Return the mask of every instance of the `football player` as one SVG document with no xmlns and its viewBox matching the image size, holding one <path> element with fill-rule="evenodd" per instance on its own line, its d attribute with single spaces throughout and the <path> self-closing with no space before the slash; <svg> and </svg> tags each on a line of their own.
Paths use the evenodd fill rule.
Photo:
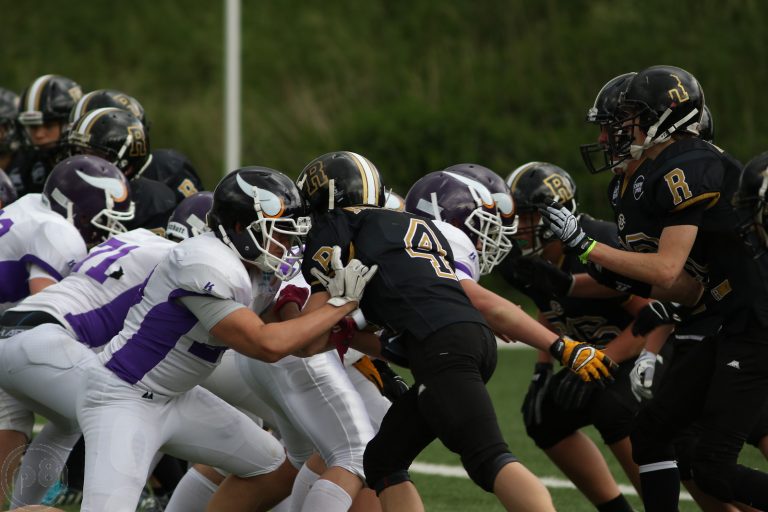
<svg viewBox="0 0 768 512">
<path fill-rule="evenodd" d="M 15 189 L 11 181 L 5 172 L 0 168 L 0 210 L 6 206 L 10 204 L 17 199 L 17 194 Z"/>
<path fill-rule="evenodd" d="M 541 209 L 554 234 L 581 258 L 650 285 L 653 297 L 668 298 L 721 313 L 724 324 L 717 335 L 706 338 L 688 353 L 684 362 L 671 369 L 654 399 L 640 411 L 632 436 L 633 457 L 640 467 L 643 500 L 647 510 L 674 510 L 679 499 L 679 477 L 672 441 L 677 433 L 697 419 L 702 429 L 692 457 L 693 479 L 701 490 L 726 503 L 737 502 L 758 508 L 768 508 L 768 474 L 737 464 L 738 454 L 768 395 L 768 371 L 762 362 L 768 355 L 764 332 L 768 321 L 768 256 L 752 252 L 759 244 L 755 232 L 740 230 L 741 211 L 731 203 L 738 186 L 740 165 L 726 153 L 696 137 L 705 99 L 700 84 L 688 71 L 672 66 L 652 66 L 635 75 L 620 98 L 617 118 L 608 126 L 607 141 L 613 155 L 641 161 L 636 168 L 613 179 L 610 190 L 623 250 L 614 249 L 587 236 L 575 215 L 556 203 Z M 693 275 L 705 284 L 703 292 Z"/>
<path fill-rule="evenodd" d="M 144 165 L 138 168 L 134 177 L 140 177 L 160 182 L 168 186 L 175 193 L 177 203 L 204 188 L 196 170 L 187 157 L 178 151 L 170 149 L 156 149 L 151 151 Z M 99 108 L 120 108 L 130 112 L 143 124 L 145 134 L 148 138 L 150 126 L 143 107 L 136 98 L 120 91 L 108 89 L 100 89 L 88 93 L 81 98 L 70 113 L 70 125 L 76 121 L 85 114 Z"/>
<path fill-rule="evenodd" d="M 430 220 L 407 213 L 384 209 L 384 189 L 377 169 L 369 160 L 355 153 L 340 151 L 319 156 L 306 166 L 297 181 L 311 209 L 313 226 L 308 237 L 302 272 L 313 288 L 305 311 L 312 312 L 328 298 L 322 284 L 332 279 L 333 269 L 340 266 L 333 247 L 340 246 L 344 258 L 360 258 L 364 264 L 378 265 L 379 271 L 370 282 L 368 292 L 360 305 L 366 318 L 377 325 L 385 327 L 404 342 L 410 367 L 417 383 L 393 403 L 385 416 L 379 431 L 366 448 L 364 463 L 367 484 L 378 492 L 384 510 L 424 510 L 420 498 L 408 475 L 408 468 L 415 457 L 436 437 L 462 457 L 463 464 L 474 481 L 487 491 L 494 492 L 508 510 L 553 510 L 551 500 L 545 487 L 509 451 L 500 433 L 493 408 L 484 385 L 495 368 L 495 338 L 478 311 L 471 305 L 456 277 L 448 242 Z M 600 358 L 592 349 L 588 355 L 580 352 L 573 342 L 557 340 L 568 352 L 565 361 L 573 353 L 586 365 Z M 320 349 L 326 341 L 321 339 L 310 350 Z M 495 208 L 488 194 L 487 208 Z M 459 418 L 450 411 L 462 411 Z"/>
<path fill-rule="evenodd" d="M 520 225 L 517 235 L 523 254 L 510 256 L 500 266 L 500 271 L 510 284 L 521 290 L 533 300 L 539 312 L 539 321 L 553 330 L 604 348 L 605 352 L 620 365 L 615 382 L 603 389 L 597 389 L 562 371 L 553 376 L 551 358 L 541 351 L 522 410 L 528 434 L 600 511 L 632 511 L 631 507 L 620 491 L 603 458 L 591 440 L 578 429 L 590 424 L 595 426 L 635 487 L 639 488 L 638 470 L 632 459 L 629 435 L 632 421 L 640 405 L 632 395 L 629 376 L 645 339 L 632 336 L 631 327 L 633 319 L 649 301 L 642 298 L 610 290 L 592 283 L 585 266 L 572 254 L 564 253 L 561 242 L 541 223 L 537 205 L 552 201 L 565 205 L 572 211 L 576 211 L 576 185 L 569 173 L 557 166 L 544 162 L 530 162 L 517 168 L 507 179 L 515 199 Z M 595 238 L 614 246 L 619 246 L 616 225 L 580 214 L 583 227 Z M 664 338 L 669 329 L 653 334 Z"/>
<path fill-rule="evenodd" d="M 126 230 L 121 222 L 132 217 L 133 207 L 125 178 L 111 165 L 97 157 L 78 157 L 65 160 L 54 168 L 41 194 L 27 194 L 0 212 L 0 312 L 5 311 L 26 297 L 37 293 L 59 281 L 70 273 L 76 262 L 86 255 L 86 245 L 92 245 L 110 234 Z M 18 409 L 15 401 L 2 392 L 0 431 L 0 457 L 12 468 L 17 463 L 8 459 L 9 454 L 21 455 L 19 449 L 30 438 L 33 421 L 32 415 Z M 6 328 L 0 333 L 0 337 L 10 336 L 12 332 Z M 33 323 L 43 319 L 30 317 L 25 321 Z M 3 476 L 7 479 L 12 475 L 10 471 Z M 9 327 L 14 323 L 5 322 Z M 3 490 L 11 488 L 4 485 Z"/>
<path fill-rule="evenodd" d="M 54 166 L 60 159 L 64 140 L 66 124 L 72 108 L 83 94 L 79 84 L 67 77 L 49 74 L 36 78 L 22 94 L 19 106 L 18 121 L 23 128 L 22 133 L 23 137 L 22 158 L 17 167 L 8 170 L 19 195 L 41 192 L 48 176 Z"/>
<path fill-rule="evenodd" d="M 722 322 L 719 314 L 710 312 L 692 317 L 682 325 L 677 325 L 670 339 L 672 344 L 659 337 L 649 337 L 630 374 L 630 381 L 635 397 L 639 400 L 649 400 L 653 394 L 654 382 L 658 381 L 657 354 L 665 347 L 667 368 L 672 368 L 685 359 L 685 354 L 707 336 L 716 334 Z M 600 127 L 600 136 L 598 144 L 582 145 L 582 155 L 588 169 L 596 173 L 610 168 L 614 174 L 626 173 L 631 175 L 641 162 L 618 155 L 614 155 L 608 141 L 608 130 L 616 115 L 620 97 L 636 73 L 626 73 L 609 80 L 600 90 L 593 105 L 587 113 L 587 121 Z M 679 434 L 674 441 L 674 446 L 681 480 L 699 506 L 707 512 L 729 512 L 737 509 L 702 492 L 692 479 L 691 458 L 699 431 L 698 426 L 692 425 Z M 650 294 L 650 285 L 620 275 L 589 262 L 587 267 L 590 275 L 608 287 L 646 297 Z M 654 314 L 660 310 L 653 301 L 639 313 L 632 329 L 634 334 L 645 335 L 659 325 L 670 325 L 669 321 L 663 322 Z M 711 115 L 705 105 L 699 125 L 699 138 L 713 143 L 714 127 Z M 590 154 L 603 155 L 601 168 L 593 167 Z M 756 441 L 765 427 L 758 426 L 749 437 Z"/>
<path fill-rule="evenodd" d="M 140 227 L 156 231 L 161 235 L 176 204 L 176 197 L 171 189 L 165 184 L 140 176 L 143 169 L 148 165 L 150 158 L 150 142 L 144 126 L 129 110 L 110 107 L 87 111 L 71 124 L 67 139 L 69 151 L 74 154 L 95 154 L 115 164 L 129 178 L 133 197 L 137 204 L 137 215 L 128 226 L 132 229 Z"/>
<path fill-rule="evenodd" d="M 19 98 L 17 94 L 0 86 L 0 169 L 6 174 L 20 165 L 20 158 L 19 149 L 21 145 L 21 137 L 17 122 Z M 17 197 L 18 193 L 10 179 L 7 175 L 0 183 L 0 203 L 9 204 Z M 8 183 L 12 184 L 9 189 Z"/>
<path fill-rule="evenodd" d="M 76 264 L 71 274 L 61 281 L 26 299 L 0 316 L 0 324 L 19 332 L 44 323 L 52 324 L 47 332 L 37 331 L 34 343 L 25 343 L 24 352 L 32 350 L 32 344 L 36 344 L 41 353 L 48 352 L 55 354 L 59 345 L 66 346 L 74 340 L 97 352 L 120 330 L 129 308 L 138 301 L 140 290 L 152 270 L 175 245 L 171 240 L 179 241 L 206 231 L 204 219 L 212 204 L 211 193 L 201 193 L 190 197 L 177 207 L 169 222 L 170 231 L 175 234 L 167 240 L 143 229 L 117 234 L 91 250 L 87 257 Z M 35 439 L 24 457 L 20 474 L 38 476 L 22 478 L 14 488 L 13 504 L 38 503 L 55 478 L 53 463 L 61 464 L 81 434 L 74 421 L 75 403 L 49 391 L 50 382 L 57 382 L 56 389 L 65 396 L 74 397 L 73 385 L 53 367 L 30 365 L 23 354 L 14 356 L 12 345 L 21 345 L 20 341 L 8 340 L 5 346 L 5 374 L 14 376 L 2 387 L 32 407 L 22 406 L 47 416 L 46 411 L 57 410 L 57 415 L 49 415 L 51 421 Z M 70 479 L 57 504 L 73 504 L 83 489 Z M 70 475 L 79 469 L 76 461 L 68 460 L 66 466 Z M 50 479 L 37 474 L 37 468 L 47 466 Z"/>
<path fill-rule="evenodd" d="M 275 361 L 326 335 L 333 325 L 357 307 L 365 285 L 375 271 L 355 260 L 337 272 L 328 304 L 299 319 L 267 324 L 250 307 L 261 312 L 271 302 L 277 289 L 271 276 L 286 280 L 296 272 L 297 247 L 308 226 L 299 192 L 288 178 L 276 171 L 259 166 L 234 170 L 218 184 L 207 222 L 212 231 L 177 244 L 155 269 L 143 289 L 141 301 L 130 309 L 122 330 L 85 369 L 86 377 L 78 401 L 77 417 L 86 440 L 86 477 L 82 510 L 134 511 L 152 458 L 159 448 L 172 455 L 220 467 L 231 474 L 220 487 L 223 494 L 235 487 L 260 483 L 264 491 L 258 495 L 262 507 L 272 506 L 289 492 L 280 483 L 291 469 L 280 444 L 240 412 L 197 385 L 213 371 L 227 346 L 259 360 Z M 245 510 L 259 506 L 245 501 L 237 504 Z M 219 508 L 215 494 L 209 507 Z M 100 456 L 106 449 L 113 457 Z M 123 471 L 127 462 L 132 471 Z"/>
</svg>

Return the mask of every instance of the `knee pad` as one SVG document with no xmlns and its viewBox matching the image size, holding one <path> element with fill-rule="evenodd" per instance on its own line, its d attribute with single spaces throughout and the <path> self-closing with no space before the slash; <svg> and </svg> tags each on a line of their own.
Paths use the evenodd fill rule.
<svg viewBox="0 0 768 512">
<path fill-rule="evenodd" d="M 675 451 L 671 440 L 668 440 L 668 436 L 658 430 L 650 417 L 644 413 L 648 409 L 643 409 L 638 416 L 630 434 L 632 446 L 632 454 L 634 462 L 639 465 L 644 465 L 662 461 L 675 460 Z"/>
<path fill-rule="evenodd" d="M 486 457 L 483 461 L 465 461 L 462 457 L 462 461 L 467 472 L 471 479 L 480 487 L 487 492 L 492 493 L 496 477 L 501 469 L 507 464 L 518 461 L 516 457 L 507 451 L 490 457 Z"/>
<path fill-rule="evenodd" d="M 409 474 L 407 470 L 407 466 L 403 467 L 397 452 L 397 447 L 387 446 L 376 437 L 369 442 L 365 450 L 363 458 L 363 465 L 365 480 L 368 486 L 376 491 L 377 495 L 387 487 L 410 480 Z"/>
<path fill-rule="evenodd" d="M 363 453 L 363 448 L 350 447 L 347 449 L 343 450 L 339 453 L 335 453 L 325 461 L 327 467 L 338 467 L 346 470 L 364 480 Z"/>
</svg>

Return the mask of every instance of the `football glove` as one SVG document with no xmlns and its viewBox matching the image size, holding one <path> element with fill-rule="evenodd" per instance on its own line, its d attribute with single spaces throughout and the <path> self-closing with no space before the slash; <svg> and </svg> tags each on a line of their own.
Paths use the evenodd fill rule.
<svg viewBox="0 0 768 512">
<path fill-rule="evenodd" d="M 381 347 L 381 356 L 392 363 L 405 368 L 410 368 L 409 362 L 404 344 L 401 341 L 401 334 L 397 334 L 385 328 L 379 335 Z"/>
<path fill-rule="evenodd" d="M 393 370 L 387 362 L 383 360 L 373 358 L 372 362 L 380 375 L 383 386 L 380 390 L 383 395 L 388 399 L 393 402 L 403 394 L 408 391 L 409 387 L 403 378 Z"/>
<path fill-rule="evenodd" d="M 294 303 L 301 311 L 309 295 L 309 290 L 308 288 L 291 285 L 286 285 L 281 291 L 273 307 L 274 315 L 279 315 L 280 310 L 289 303 Z"/>
<path fill-rule="evenodd" d="M 631 390 L 634 396 L 639 402 L 644 399 L 649 400 L 653 397 L 652 390 L 653 381 L 655 370 L 655 366 L 657 359 L 657 354 L 643 350 L 636 360 L 633 368 L 630 374 L 630 378 Z"/>
<path fill-rule="evenodd" d="M 515 258 L 511 263 L 511 269 L 514 281 L 521 284 L 525 289 L 533 290 L 551 297 L 563 297 L 568 296 L 573 286 L 574 280 L 572 274 L 564 271 L 540 257 L 531 255 Z"/>
<path fill-rule="evenodd" d="M 341 250 L 339 246 L 334 246 L 332 254 L 331 265 L 332 276 L 325 275 L 319 269 L 313 268 L 310 273 L 317 278 L 326 289 L 331 296 L 327 303 L 338 307 L 353 301 L 360 302 L 366 285 L 373 277 L 378 269 L 378 265 L 366 266 L 357 259 L 353 259 L 344 267 L 341 261 Z"/>
<path fill-rule="evenodd" d="M 564 366 L 568 367 L 586 382 L 594 381 L 602 384 L 605 381 L 613 381 L 612 373 L 619 367 L 604 352 L 587 343 L 579 342 L 567 338 L 559 337 L 549 348 L 549 352 Z"/>
<path fill-rule="evenodd" d="M 545 205 L 539 208 L 544 224 L 553 232 L 553 234 L 563 242 L 566 248 L 578 254 L 581 261 L 585 263 L 588 255 L 596 242 L 585 233 L 581 227 L 578 219 L 572 212 L 555 201 L 551 201 Z"/>
<path fill-rule="evenodd" d="M 531 428 L 540 425 L 542 421 L 542 404 L 549 387 L 550 380 L 553 374 L 553 365 L 550 363 L 536 363 L 529 387 L 525 396 L 521 410 L 526 428 Z"/>
<path fill-rule="evenodd" d="M 560 381 L 553 393 L 553 400 L 555 404 L 565 411 L 574 411 L 583 408 L 588 402 L 596 386 L 591 382 L 586 382 L 579 377 L 576 373 L 568 372 Z"/>
<path fill-rule="evenodd" d="M 668 302 L 652 301 L 640 310 L 636 318 L 632 327 L 632 334 L 635 336 L 644 336 L 660 326 L 665 325 L 672 325 L 681 323 L 689 309 L 680 304 L 672 302 Z"/>
</svg>

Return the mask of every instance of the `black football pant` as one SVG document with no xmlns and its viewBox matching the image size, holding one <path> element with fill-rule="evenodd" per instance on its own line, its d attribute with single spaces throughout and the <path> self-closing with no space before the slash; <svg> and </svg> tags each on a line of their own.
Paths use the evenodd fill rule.
<svg viewBox="0 0 768 512">
<path fill-rule="evenodd" d="M 457 323 L 443 328 L 422 340 L 407 336 L 404 343 L 415 382 L 411 389 L 394 402 L 385 416 L 378 432 L 367 446 L 364 458 L 364 469 L 368 485 L 379 493 L 389 486 L 410 480 L 408 469 L 418 454 L 437 437 L 447 448 L 461 456 L 462 463 L 473 481 L 491 493 L 496 476 L 503 466 L 515 460 L 501 434 L 493 406 L 485 385 L 493 373 L 497 360 L 495 337 L 485 325 L 472 323 Z"/>
<path fill-rule="evenodd" d="M 694 481 L 705 492 L 724 502 L 739 501 L 760 509 L 768 509 L 768 475 L 737 464 L 738 456 L 747 437 L 757 423 L 768 396 L 768 344 L 761 329 L 738 335 L 719 335 L 707 338 L 686 353 L 674 358 L 661 386 L 652 401 L 640 411 L 631 435 L 634 461 L 639 465 L 649 468 L 676 459 L 673 440 L 696 420 L 699 428 L 698 439 L 691 457 L 691 470 Z M 646 495 L 655 491 L 644 488 L 643 494 L 647 512 L 656 512 L 648 507 Z M 675 504 L 670 504 L 657 510 L 672 510 Z"/>
</svg>

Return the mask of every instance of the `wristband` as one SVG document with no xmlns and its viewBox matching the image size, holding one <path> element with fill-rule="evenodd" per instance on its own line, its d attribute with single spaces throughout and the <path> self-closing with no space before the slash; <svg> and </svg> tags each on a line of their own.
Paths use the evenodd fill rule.
<svg viewBox="0 0 768 512">
<path fill-rule="evenodd" d="M 583 253 L 578 256 L 579 261 L 583 264 L 587 264 L 589 255 L 594 249 L 597 244 L 597 240 L 591 240 L 591 242 Z"/>
<path fill-rule="evenodd" d="M 357 308 L 348 315 L 354 322 L 358 330 L 362 330 L 367 327 L 368 323 L 363 313 L 360 308 Z"/>
</svg>

